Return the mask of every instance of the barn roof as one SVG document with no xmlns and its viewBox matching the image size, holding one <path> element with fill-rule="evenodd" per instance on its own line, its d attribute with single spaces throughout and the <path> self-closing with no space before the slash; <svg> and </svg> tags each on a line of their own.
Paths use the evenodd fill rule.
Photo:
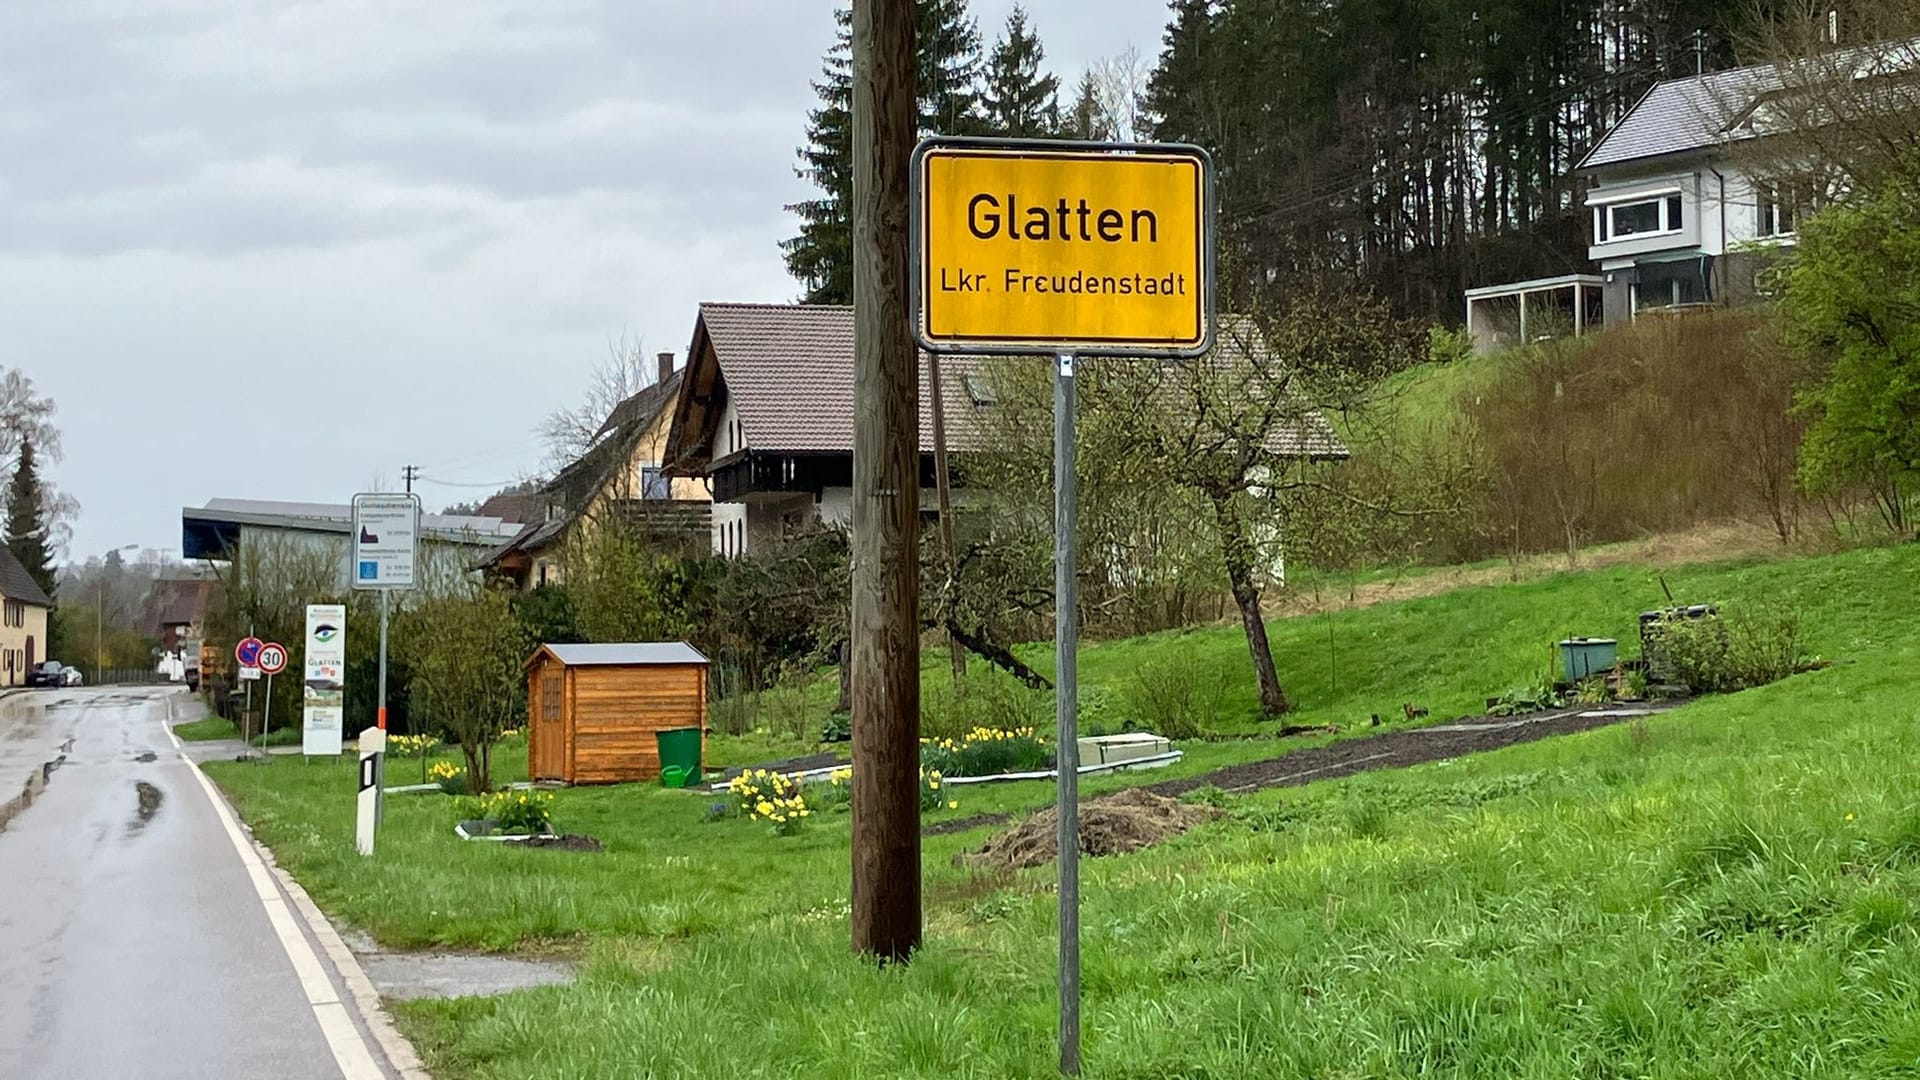
<svg viewBox="0 0 1920 1080">
<path fill-rule="evenodd" d="M 709 662 L 707 658 L 685 642 L 651 642 L 643 643 L 565 644 L 544 644 L 539 648 L 569 666 L 621 666 L 704 665 Z"/>
</svg>

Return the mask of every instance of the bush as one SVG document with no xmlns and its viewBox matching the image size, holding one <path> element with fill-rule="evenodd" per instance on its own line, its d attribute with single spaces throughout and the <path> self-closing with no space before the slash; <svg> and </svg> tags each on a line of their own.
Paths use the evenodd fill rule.
<svg viewBox="0 0 1920 1080">
<path fill-rule="evenodd" d="M 1223 681 L 1210 669 L 1198 663 L 1188 651 L 1168 653 L 1140 663 L 1132 672 L 1127 683 L 1128 704 L 1138 726 L 1170 739 L 1191 739 L 1199 737 L 1217 718 L 1221 710 L 1224 690 Z"/>
<path fill-rule="evenodd" d="M 386 753 L 391 757 L 413 758 L 426 756 L 440 745 L 440 740 L 437 736 L 425 734 L 415 735 L 389 735 L 385 741 Z"/>
<path fill-rule="evenodd" d="M 831 773 L 827 781 L 810 783 L 804 788 L 804 797 L 808 810 L 847 812 L 851 807 L 853 796 L 852 769 L 842 769 Z M 927 812 L 943 808 L 956 809 L 959 803 L 948 798 L 944 777 L 940 771 L 922 766 L 919 771 L 920 810 Z"/>
<path fill-rule="evenodd" d="M 964 733 L 957 739 L 921 739 L 921 766 L 938 774 L 970 777 L 1039 770 L 1047 767 L 1051 757 L 1044 743 L 1029 726 L 1015 729 L 976 728 Z"/>
<path fill-rule="evenodd" d="M 432 764 L 427 771 L 428 782 L 437 784 L 445 794 L 460 795 L 468 793 L 470 787 L 465 774 L 458 766 L 446 761 L 437 761 Z"/>
<path fill-rule="evenodd" d="M 1652 629 L 1651 642 L 1676 680 L 1693 693 L 1731 692 L 1775 681 L 1795 672 L 1804 660 L 1799 613 L 1787 607 L 1770 606 L 1764 608 L 1696 618 L 1663 619 Z"/>
<path fill-rule="evenodd" d="M 493 821 L 500 832 L 509 834 L 541 835 L 550 831 L 554 796 L 548 793 L 508 790 L 472 798 L 467 804 L 468 817 Z"/>
<path fill-rule="evenodd" d="M 748 818 L 767 823 L 775 835 L 792 836 L 798 833 L 811 813 L 806 797 L 795 782 L 786 776 L 764 769 L 749 769 L 730 780 L 728 790 L 738 811 Z"/>
<path fill-rule="evenodd" d="M 938 680 L 923 692 L 921 712 L 922 734 L 934 739 L 960 740 L 968 731 L 978 729 L 1012 730 L 1037 727 L 1051 720 L 1054 699 L 1051 693 L 1030 689 L 1011 676 L 995 669 L 971 674 L 956 682 Z"/>
<path fill-rule="evenodd" d="M 836 712 L 830 715 L 822 727 L 819 741 L 823 743 L 842 743 L 851 741 L 851 714 L 846 712 Z"/>
</svg>

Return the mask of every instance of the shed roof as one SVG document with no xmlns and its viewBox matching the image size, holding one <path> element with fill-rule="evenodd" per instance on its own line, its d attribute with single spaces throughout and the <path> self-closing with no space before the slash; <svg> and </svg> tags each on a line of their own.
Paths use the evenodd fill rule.
<svg viewBox="0 0 1920 1080">
<path fill-rule="evenodd" d="M 685 642 L 650 642 L 640 643 L 564 644 L 542 644 L 534 659 L 542 652 L 550 654 L 567 666 L 629 666 L 704 665 L 709 663 L 707 658 Z"/>
</svg>

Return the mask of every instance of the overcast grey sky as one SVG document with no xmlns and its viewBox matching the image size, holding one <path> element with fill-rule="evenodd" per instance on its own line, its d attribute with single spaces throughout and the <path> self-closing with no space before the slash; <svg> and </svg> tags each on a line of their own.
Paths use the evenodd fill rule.
<svg viewBox="0 0 1920 1080">
<path fill-rule="evenodd" d="M 830 2 L 824 0 L 17 0 L 0 4 L 0 365 L 24 369 L 58 404 L 67 457 L 51 473 L 83 506 L 70 555 L 76 559 L 125 544 L 178 549 L 180 508 L 218 496 L 336 501 L 415 462 L 432 478 L 482 487 L 421 486 L 430 509 L 538 467 L 541 417 L 577 400 L 612 337 L 640 335 L 650 351 L 684 352 L 697 301 L 795 299 L 776 244 L 795 228 L 782 207 L 808 191 L 791 173 L 821 59 L 833 36 Z M 1064 85 L 1091 61 L 1135 45 L 1149 59 L 1158 52 L 1165 0 L 1030 0 L 1027 5 Z M 1013 0 L 974 0 L 973 7 L 990 42 Z"/>
</svg>

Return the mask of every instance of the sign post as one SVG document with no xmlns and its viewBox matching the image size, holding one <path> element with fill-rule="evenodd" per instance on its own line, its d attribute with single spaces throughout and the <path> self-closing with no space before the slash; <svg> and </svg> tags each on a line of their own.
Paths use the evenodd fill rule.
<svg viewBox="0 0 1920 1080">
<path fill-rule="evenodd" d="M 267 642 L 257 650 L 257 667 L 266 677 L 266 684 L 261 733 L 261 761 L 269 760 L 265 738 L 270 728 L 273 677 L 284 670 L 288 661 L 287 650 L 279 643 Z"/>
<path fill-rule="evenodd" d="M 378 659 L 376 729 L 383 733 L 387 730 L 387 663 L 389 639 L 389 592 L 414 588 L 418 554 L 420 501 L 415 494 L 362 494 L 353 497 L 351 572 L 352 588 L 379 590 L 381 595 L 381 618 Z M 376 760 L 375 822 L 383 815 L 384 754 Z"/>
<path fill-rule="evenodd" d="M 1194 357 L 1209 350 L 1215 327 L 1213 197 L 1209 158 L 1192 146 L 937 138 L 922 142 L 914 154 L 913 283 L 916 337 L 929 353 L 1054 355 L 1055 592 L 1059 947 L 1059 1071 L 1070 1076 L 1080 1072 L 1078 812 L 1075 364 L 1080 355 Z"/>
<path fill-rule="evenodd" d="M 252 683 L 261 677 L 257 664 L 259 651 L 265 643 L 250 633 L 235 645 L 235 656 L 237 664 L 236 678 L 244 684 L 243 714 L 241 723 L 243 748 L 251 746 L 250 738 Z"/>
<path fill-rule="evenodd" d="M 304 647 L 305 676 L 303 688 L 302 755 L 336 757 L 341 753 L 343 732 L 346 606 L 337 604 L 307 605 Z"/>
<path fill-rule="evenodd" d="M 359 766 L 356 811 L 356 851 L 363 856 L 369 856 L 373 853 L 377 820 L 379 794 L 379 779 L 383 769 L 385 732 L 377 727 L 370 727 L 361 732 L 358 741 Z"/>
</svg>

